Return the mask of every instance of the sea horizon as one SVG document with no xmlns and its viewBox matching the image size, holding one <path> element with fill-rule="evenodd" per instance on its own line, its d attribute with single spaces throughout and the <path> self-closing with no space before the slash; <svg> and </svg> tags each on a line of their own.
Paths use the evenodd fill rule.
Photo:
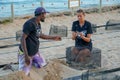
<svg viewBox="0 0 120 80">
<path fill-rule="evenodd" d="M 10 17 L 11 15 L 11 4 L 13 4 L 14 8 L 14 16 L 20 16 L 29 14 L 33 14 L 35 9 L 36 8 L 41 6 L 40 2 L 43 1 L 43 7 L 45 7 L 47 11 L 52 12 L 61 11 L 65 11 L 69 10 L 68 7 L 68 0 L 28 0 L 30 1 L 26 0 L 0 0 L 0 18 Z M 88 8 L 99 7 L 99 0 L 80 0 L 80 8 Z M 120 4 L 120 1 L 118 0 L 103 0 L 102 2 L 102 6 L 107 6 L 116 5 Z"/>
</svg>

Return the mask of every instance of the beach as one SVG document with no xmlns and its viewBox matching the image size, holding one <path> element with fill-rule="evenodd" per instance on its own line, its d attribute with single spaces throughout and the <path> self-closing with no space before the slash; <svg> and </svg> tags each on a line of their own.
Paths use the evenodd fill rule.
<svg viewBox="0 0 120 80">
<path fill-rule="evenodd" d="M 100 27 L 102 28 L 97 28 L 97 32 L 95 33 L 93 33 L 92 37 L 93 47 L 95 47 L 101 49 L 102 53 L 101 52 L 102 58 L 102 64 L 101 68 L 112 68 L 119 67 L 120 65 L 120 58 L 119 60 L 120 54 L 120 30 L 105 30 L 105 27 Z M 54 58 L 58 58 L 65 57 L 65 55 L 66 47 L 73 46 L 74 46 L 74 42 L 71 38 L 71 31 L 68 31 L 68 36 L 63 38 L 62 41 L 52 41 L 44 40 L 40 39 L 40 50 L 41 54 L 45 57 L 47 61 L 49 61 Z M 52 24 L 59 26 L 60 26 L 64 25 L 68 27 L 68 30 L 71 30 L 72 24 L 73 21 L 77 20 L 77 16 L 76 15 L 72 16 L 68 16 L 64 15 L 60 14 L 62 15 L 51 17 L 47 17 L 44 23 L 41 23 L 42 31 L 43 33 L 48 34 L 49 34 L 50 26 Z M 99 25 L 105 25 L 107 21 L 112 19 L 113 20 L 120 20 L 120 9 L 116 9 L 118 10 L 114 10 L 102 13 L 92 13 L 86 14 L 86 20 L 87 20 L 94 24 Z M 27 18 L 31 18 L 30 17 L 26 18 L 16 18 L 13 23 L 0 24 L 0 38 L 15 37 L 18 30 L 22 30 L 22 27 L 25 21 L 29 19 Z M 16 47 L 5 48 L 1 48 L 0 51 L 0 65 L 10 63 L 12 62 L 15 63 L 17 62 L 17 54 L 18 46 L 14 46 Z M 15 38 L 13 38 L 11 39 L 1 40 L 0 42 L 0 46 L 6 45 L 17 44 L 20 42 L 17 42 Z"/>
</svg>

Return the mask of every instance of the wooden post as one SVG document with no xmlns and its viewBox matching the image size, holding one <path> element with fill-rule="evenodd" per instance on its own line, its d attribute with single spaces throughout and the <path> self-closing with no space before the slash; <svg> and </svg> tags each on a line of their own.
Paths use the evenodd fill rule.
<svg viewBox="0 0 120 80">
<path fill-rule="evenodd" d="M 79 9 L 81 4 L 81 0 L 79 0 L 79 5 L 78 9 Z"/>
<path fill-rule="evenodd" d="M 71 8 L 72 12 L 72 16 L 76 15 L 74 13 L 74 8 Z"/>
<path fill-rule="evenodd" d="M 68 9 L 70 9 L 70 0 L 68 0 Z"/>
<path fill-rule="evenodd" d="M 15 21 L 14 20 L 14 7 L 12 2 L 11 4 L 11 22 Z"/>
<path fill-rule="evenodd" d="M 41 0 L 40 4 L 41 6 L 42 8 L 43 6 L 43 0 Z"/>
<path fill-rule="evenodd" d="M 99 13 L 103 12 L 102 11 L 102 0 L 100 0 L 99 7 Z"/>
</svg>

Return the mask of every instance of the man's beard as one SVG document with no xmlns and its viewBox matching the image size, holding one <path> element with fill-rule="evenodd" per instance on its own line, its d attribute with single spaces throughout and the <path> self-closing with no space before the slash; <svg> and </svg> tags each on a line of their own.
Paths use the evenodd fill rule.
<svg viewBox="0 0 120 80">
<path fill-rule="evenodd" d="M 45 19 L 41 19 L 41 22 L 45 22 Z"/>
</svg>

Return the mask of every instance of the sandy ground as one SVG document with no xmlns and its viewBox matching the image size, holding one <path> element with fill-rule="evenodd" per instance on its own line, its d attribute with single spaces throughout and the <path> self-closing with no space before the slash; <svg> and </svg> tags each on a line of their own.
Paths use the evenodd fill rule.
<svg viewBox="0 0 120 80">
<path fill-rule="evenodd" d="M 11 73 L 12 74 L 10 74 L 6 76 L 7 75 L 3 76 L 0 76 L 0 80 L 9 80 L 7 79 L 12 80 L 62 80 L 66 79 L 65 80 L 70 77 L 75 76 L 79 76 L 83 74 L 81 73 L 84 73 L 88 70 L 81 70 L 83 71 L 73 69 L 67 66 L 64 61 L 59 61 L 61 60 L 53 59 L 55 60 L 51 60 L 47 65 L 48 66 L 43 67 L 39 69 L 38 69 L 34 67 L 33 66 L 30 72 L 30 75 L 29 76 L 25 76 L 24 72 L 21 71 L 17 72 L 19 71 L 14 72 L 10 72 L 10 70 L 6 70 Z"/>
<path fill-rule="evenodd" d="M 102 68 L 108 68 L 119 67 L 120 65 L 120 58 L 119 60 L 120 54 L 120 30 L 116 30 L 106 31 L 105 28 L 98 28 L 96 33 L 93 34 L 92 38 L 93 42 L 93 46 L 98 48 L 102 50 Z M 74 41 L 70 39 L 66 39 L 64 37 L 62 41 L 53 42 L 55 41 L 45 41 L 40 39 L 41 43 L 40 50 L 44 57 L 49 61 L 50 59 L 64 57 L 65 55 L 66 46 L 67 47 L 72 46 L 74 45 Z M 115 10 L 103 13 L 96 13 L 86 14 L 86 20 L 91 21 L 89 22 L 99 25 L 107 24 L 106 23 L 109 19 L 120 20 L 120 9 L 116 10 Z M 77 17 L 75 16 L 68 16 L 60 15 L 62 16 L 52 17 L 48 17 L 44 23 L 40 23 L 42 24 L 42 29 L 43 33 L 48 34 L 49 34 L 50 25 L 52 24 L 57 25 L 66 25 L 70 31 L 71 27 L 72 23 L 74 20 L 77 20 Z M 27 19 L 15 19 L 13 23 L 4 24 L 0 24 L 0 38 L 13 37 L 15 37 L 16 30 L 17 31 L 22 29 L 22 26 Z M 12 62 L 17 62 L 17 51 L 18 47 L 16 45 L 15 47 L 7 48 L 1 48 L 0 51 L 0 65 Z M 9 39 L 5 40 L 1 40 L 0 42 L 0 46 L 11 44 L 14 44 L 19 43 L 14 39 Z M 71 33 L 69 30 L 68 34 L 68 36 L 69 38 L 71 37 Z M 48 47 L 50 48 L 45 48 Z"/>
</svg>

